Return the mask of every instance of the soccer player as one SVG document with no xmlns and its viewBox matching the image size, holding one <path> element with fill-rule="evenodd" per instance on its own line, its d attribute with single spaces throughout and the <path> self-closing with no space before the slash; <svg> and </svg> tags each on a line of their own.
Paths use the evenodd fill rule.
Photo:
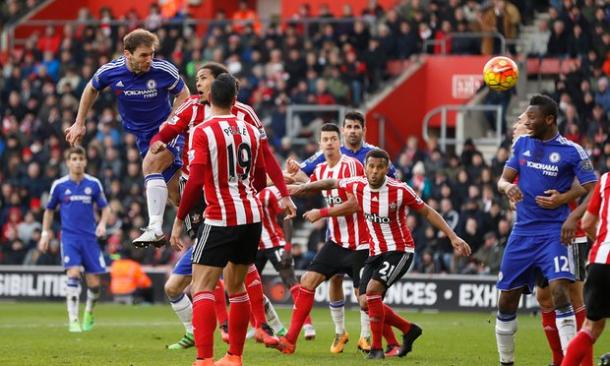
<svg viewBox="0 0 610 366">
<path fill-rule="evenodd" d="M 588 243 L 584 232 L 578 224 L 572 244 L 568 246 L 568 256 L 576 281 L 569 284 L 570 298 L 575 314 L 577 329 L 581 329 L 586 313 L 583 296 L 583 285 L 585 277 L 585 263 Z M 551 293 L 548 284 L 548 280 L 539 273 L 536 277 L 536 298 L 539 303 L 543 328 L 552 353 L 553 360 L 552 365 L 560 366 L 563 359 L 563 352 L 556 324 L 556 317 Z M 577 205 L 576 200 L 588 192 L 575 181 L 568 192 L 561 193 L 553 189 L 545 191 L 545 195 L 536 196 L 537 205 L 546 209 L 554 209 L 568 203 L 571 210 L 575 209 Z M 513 142 L 520 136 L 529 134 L 526 124 L 527 116 L 524 111 L 513 126 Z"/>
<path fill-rule="evenodd" d="M 173 104 L 174 108 L 182 104 L 190 94 L 174 65 L 167 61 L 153 58 L 159 43 L 157 36 L 145 29 L 136 29 L 125 36 L 123 40 L 124 47 L 123 56 L 100 67 L 85 88 L 82 94 L 75 123 L 65 131 L 67 141 L 73 146 L 79 143 L 86 132 L 85 121 L 92 105 L 100 92 L 109 86 L 118 99 L 118 109 L 125 130 L 135 135 L 137 146 L 142 157 L 147 155 L 150 139 L 158 132 L 161 125 L 169 116 L 172 110 L 171 97 L 175 96 Z M 154 158 L 144 159 L 142 167 L 145 179 L 147 206 L 150 223 L 141 236 L 134 240 L 134 245 L 145 246 L 151 243 L 162 246 L 166 241 L 161 228 L 163 212 L 168 198 L 168 189 L 167 184 L 176 185 L 178 176 L 177 172 L 182 164 L 181 153 L 184 143 L 183 137 L 179 136 L 167 145 L 167 149 L 157 152 Z M 179 198 L 175 195 L 171 201 L 178 202 Z M 177 192 L 176 188 L 169 192 Z"/>
<path fill-rule="evenodd" d="M 206 204 L 204 224 L 200 227 L 192 258 L 193 274 L 191 289 L 193 296 L 193 319 L 195 343 L 197 348 L 197 366 L 208 365 L 225 366 L 242 365 L 242 355 L 250 314 L 250 301 L 244 283 L 249 268 L 255 261 L 261 230 L 262 211 L 253 186 L 253 180 L 257 170 L 264 167 L 260 131 L 231 114 L 231 109 L 235 101 L 237 89 L 236 80 L 228 74 L 221 74 L 213 81 L 209 98 L 212 110 L 212 117 L 196 127 L 192 137 L 192 147 L 189 152 L 190 174 L 181 199 L 176 219 L 173 226 L 170 242 L 175 249 L 183 249 L 180 241 L 184 219 L 203 188 Z M 230 307 L 229 318 L 229 350 L 222 359 L 213 363 L 213 334 L 216 326 L 214 289 L 224 269 L 225 286 L 229 296 Z"/>
<path fill-rule="evenodd" d="M 401 317 L 388 306 L 383 303 L 383 298 L 388 288 L 405 274 L 411 263 L 415 246 L 410 231 L 406 228 L 407 210 L 411 208 L 424 217 L 434 226 L 446 234 L 458 255 L 470 255 L 470 246 L 458 237 L 438 213 L 422 201 L 408 185 L 387 176 L 390 164 L 389 154 L 382 150 L 371 150 L 365 158 L 365 167 L 366 177 L 357 177 L 342 179 L 327 179 L 292 188 L 297 193 L 337 189 L 349 198 L 342 204 L 321 210 L 315 209 L 305 213 L 304 217 L 313 223 L 323 217 L 339 217 L 356 213 L 364 215 L 370 253 L 363 270 L 359 290 L 361 307 L 368 309 L 371 325 L 373 343 L 368 359 L 384 359 L 382 347 L 382 335 L 385 323 L 400 329 L 403 334 L 403 343 L 396 356 L 403 357 L 412 350 L 413 343 L 422 333 L 421 328 Z M 314 293 L 302 287 L 293 316 L 293 322 L 298 322 L 312 307 Z M 294 353 L 295 345 L 289 330 L 288 336 L 280 338 L 279 349 L 286 353 Z"/>
<path fill-rule="evenodd" d="M 365 230 L 362 215 L 356 213 L 346 217 L 332 218 L 329 223 L 329 229 L 328 240 L 312 261 L 307 271 L 301 278 L 301 284 L 297 297 L 295 288 L 293 294 L 296 309 L 300 308 L 299 296 L 303 293 L 313 294 L 316 288 L 323 282 L 338 274 L 347 274 L 352 278 L 355 290 L 359 287 L 360 272 L 368 255 L 367 251 L 359 250 L 368 246 L 368 237 Z M 322 126 L 320 134 L 320 147 L 325 156 L 325 161 L 317 166 L 310 178 L 311 182 L 332 178 L 338 179 L 364 175 L 362 164 L 357 160 L 340 153 L 340 143 L 341 139 L 339 127 L 331 123 L 327 123 Z M 309 314 L 309 310 L 302 318 L 294 316 L 298 310 L 294 310 L 293 316 L 287 336 L 291 344 L 295 344 L 302 327 Z M 348 338 L 343 319 L 340 323 L 341 327 L 335 331 L 335 339 L 330 349 L 333 353 L 341 353 Z M 336 206 L 347 200 L 347 195 L 337 190 L 323 191 L 323 195 L 328 207 Z M 332 317 L 337 315 L 331 312 Z M 293 194 L 298 195 L 298 191 Z"/>
<path fill-rule="evenodd" d="M 556 316 L 556 323 L 563 350 L 576 331 L 576 322 L 567 287 L 575 279 L 569 268 L 567 248 L 561 242 L 570 244 L 574 232 L 571 224 L 576 222 L 586 207 L 587 198 L 571 214 L 566 204 L 554 209 L 540 207 L 537 201 L 549 190 L 567 192 L 575 179 L 590 193 L 597 178 L 586 153 L 580 146 L 567 140 L 558 133 L 556 120 L 558 113 L 557 104 L 549 97 L 539 95 L 532 97 L 526 112 L 527 120 L 524 125 L 529 131 L 529 135 L 522 135 L 513 143 L 513 154 L 508 162 L 498 183 L 498 190 L 506 195 L 517 209 L 516 222 L 506 247 L 497 286 L 501 292 L 498 305 L 499 309 L 496 322 L 496 336 L 501 365 L 512 365 L 514 361 L 514 336 L 516 332 L 516 312 L 521 294 L 532 290 L 538 269 L 548 279 Z M 518 174 L 518 184 L 513 183 Z"/>
<path fill-rule="evenodd" d="M 570 342 L 564 359 L 561 366 L 579 366 L 585 359 L 592 360 L 593 352 L 593 345 L 604 330 L 606 318 L 610 317 L 610 302 L 607 297 L 610 290 L 610 242 L 608 240 L 608 219 L 609 213 L 608 204 L 610 197 L 610 186 L 609 173 L 605 173 L 601 177 L 599 182 L 595 187 L 592 197 L 582 220 L 582 226 L 594 243 L 589 254 L 589 261 L 588 274 L 585 284 L 585 299 L 587 311 L 587 316 L 582 328 Z"/>
<path fill-rule="evenodd" d="M 81 147 L 73 147 L 68 150 L 66 157 L 69 174 L 54 181 L 51 188 L 50 195 L 43 217 L 42 232 L 38 248 L 44 253 L 48 248 L 51 228 L 55 209 L 60 205 L 61 229 L 61 243 L 62 261 L 67 273 L 66 297 L 69 320 L 69 332 L 89 331 L 93 328 L 94 322 L 93 309 L 100 295 L 100 279 L 99 274 L 106 272 L 106 265 L 96 237 L 106 235 L 106 224 L 110 213 L 100 180 L 84 173 L 87 163 L 85 150 Z M 87 287 L 87 298 L 82 327 L 79 323 L 79 301 L 81 290 L 81 267 L 84 268 Z M 95 208 L 94 203 L 102 212 L 101 218 L 96 228 Z"/>
<path fill-rule="evenodd" d="M 180 178 L 180 188 L 183 189 L 189 177 L 188 158 L 187 153 L 192 146 L 193 130 L 211 114 L 209 100 L 210 86 L 217 76 L 228 71 L 225 66 L 214 62 L 207 62 L 198 70 L 196 84 L 198 95 L 188 98 L 186 102 L 178 108 L 172 117 L 151 140 L 151 146 L 147 158 L 154 152 L 152 159 L 161 151 L 167 148 L 167 144 L 178 136 L 185 136 L 186 144 L 183 156 L 182 174 Z M 191 280 L 192 270 L 191 259 L 193 247 L 189 247 L 181 256 L 165 285 L 165 291 L 175 312 L 184 324 L 186 333 L 180 341 L 167 347 L 171 349 L 181 349 L 191 347 L 194 343 L 192 333 L 192 305 L 190 299 L 184 295 L 184 290 Z M 241 120 L 257 128 L 261 134 L 262 146 L 265 156 L 265 163 L 271 176 L 278 186 L 281 196 L 278 202 L 287 212 L 287 216 L 294 215 L 296 208 L 289 195 L 278 163 L 269 149 L 264 133 L 264 127 L 251 107 L 237 101 L 231 108 L 231 113 Z M 247 287 L 251 302 L 255 325 L 255 338 L 267 345 L 275 344 L 277 341 L 267 323 L 265 308 L 274 313 L 273 307 L 264 296 L 262 284 L 259 274 L 253 265 L 247 275 Z M 220 281 L 215 292 L 217 299 L 217 310 L 218 320 L 224 340 L 228 340 L 224 294 L 224 288 Z M 204 206 L 202 200 L 196 200 L 196 205 L 185 220 L 186 229 L 193 238 L 195 236 Z M 266 185 L 266 170 L 259 170 L 255 178 L 256 188 L 260 189 Z"/>
<path fill-rule="evenodd" d="M 343 143 L 340 148 L 342 154 L 356 159 L 363 164 L 366 154 L 377 147 L 365 142 L 366 128 L 365 118 L 363 114 L 357 111 L 351 111 L 345 115 L 342 128 Z M 335 327 L 336 334 L 340 334 L 341 330 L 345 328 L 345 298 L 343 290 L 343 273 L 332 277 L 329 282 L 329 294 L 330 302 L 329 306 Z M 287 159 L 287 177 L 289 181 L 305 183 L 318 165 L 326 160 L 324 154 L 321 150 L 300 164 L 292 159 Z M 357 347 L 361 350 L 366 352 L 370 351 L 370 330 L 368 314 L 362 310 L 361 315 L 361 331 Z M 332 348 L 341 352 L 349 339 L 347 335 L 334 340 Z M 395 345 L 397 350 L 398 341 L 389 327 L 383 332 L 390 345 Z M 395 177 L 395 168 L 390 163 L 389 176 Z M 368 254 L 368 247 L 364 249 Z"/>
</svg>

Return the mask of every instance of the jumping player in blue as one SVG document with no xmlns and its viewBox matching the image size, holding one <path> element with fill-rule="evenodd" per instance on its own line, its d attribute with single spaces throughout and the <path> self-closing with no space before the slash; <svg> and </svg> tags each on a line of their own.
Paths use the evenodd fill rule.
<svg viewBox="0 0 610 366">
<path fill-rule="evenodd" d="M 137 29 L 124 36 L 124 55 L 100 67 L 86 87 L 81 98 L 78 112 L 75 123 L 65 131 L 67 141 L 73 146 L 81 141 L 86 132 L 85 119 L 98 94 L 108 86 L 118 98 L 118 108 L 125 130 L 135 135 L 140 154 L 144 158 L 149 148 L 150 139 L 159 132 L 159 128 L 169 117 L 173 109 L 182 104 L 190 94 L 174 65 L 167 61 L 154 58 L 154 54 L 159 42 L 155 34 L 143 29 Z M 168 197 L 168 184 L 177 186 L 179 174 L 175 174 L 182 165 L 181 153 L 184 143 L 184 136 L 178 136 L 168 144 L 166 149 L 155 153 L 151 158 L 143 161 L 143 172 L 145 179 L 148 212 L 150 224 L 139 238 L 134 240 L 134 245 L 145 246 L 149 243 L 162 244 L 166 242 L 161 227 L 162 217 Z M 177 205 L 179 196 L 169 198 Z M 173 108 L 170 100 L 174 95 Z M 169 192 L 179 192 L 177 188 Z"/>
<path fill-rule="evenodd" d="M 497 286 L 500 291 L 496 324 L 496 336 L 501 365 L 514 365 L 514 336 L 517 329 L 516 314 L 521 294 L 530 292 L 533 288 L 538 270 L 548 279 L 556 314 L 556 322 L 563 350 L 567 347 L 568 342 L 576 333 L 576 323 L 567 285 L 575 280 L 569 266 L 567 246 L 572 241 L 577 221 L 583 214 L 597 179 L 587 154 L 581 146 L 566 139 L 558 133 L 557 124 L 558 106 L 551 98 L 540 95 L 533 96 L 526 111 L 527 120 L 525 124 L 531 135 L 520 136 L 514 143 L 512 156 L 506 165 L 498 184 L 499 191 L 507 195 L 510 201 L 516 204 L 516 221 L 508 241 L 501 266 Z M 536 202 L 552 189 L 562 193 L 570 190 L 575 177 L 588 193 L 582 204 L 570 213 L 567 204 L 553 209 L 540 207 Z M 519 178 L 518 184 L 513 183 L 518 174 Z"/>
<path fill-rule="evenodd" d="M 85 174 L 86 160 L 85 150 L 81 147 L 73 147 L 68 150 L 66 157 L 69 174 L 54 181 L 51 188 L 50 195 L 43 218 L 43 229 L 38 248 L 43 252 L 47 250 L 51 233 L 51 228 L 55 209 L 60 205 L 61 229 L 61 243 L 62 261 L 67 273 L 66 299 L 69 318 L 69 332 L 82 332 L 78 317 L 79 309 L 79 299 L 81 291 L 81 266 L 84 267 L 86 281 L 88 289 L 86 306 L 83 318 L 82 330 L 87 331 L 91 330 L 94 324 L 93 309 L 100 294 L 100 279 L 99 274 L 106 272 L 106 266 L 96 236 L 105 236 L 106 230 L 106 224 L 110 211 L 100 181 L 94 177 Z M 101 218 L 96 228 L 95 210 L 94 203 L 102 212 Z"/>
</svg>

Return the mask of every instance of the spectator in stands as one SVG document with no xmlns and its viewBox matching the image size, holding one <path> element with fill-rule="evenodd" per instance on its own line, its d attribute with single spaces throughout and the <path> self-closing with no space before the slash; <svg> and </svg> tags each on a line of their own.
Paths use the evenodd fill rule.
<svg viewBox="0 0 610 366">
<path fill-rule="evenodd" d="M 595 102 L 603 108 L 605 113 L 610 112 L 610 90 L 608 87 L 608 79 L 605 77 L 603 77 L 597 80 L 597 91 L 595 95 Z"/>
<path fill-rule="evenodd" d="M 569 54 L 568 47 L 568 42 L 570 36 L 566 30 L 564 21 L 560 20 L 556 20 L 553 24 L 552 28 L 552 32 L 548 42 L 547 49 L 547 56 L 564 57 Z"/>
<path fill-rule="evenodd" d="M 500 248 L 496 234 L 496 232 L 487 232 L 484 236 L 484 243 L 482 247 L 474 253 L 466 267 L 462 271 L 463 274 L 476 274 L 497 275 L 499 271 L 500 265 L 504 250 L 501 246 Z"/>
<path fill-rule="evenodd" d="M 481 9 L 480 27 L 482 32 L 499 32 L 508 40 L 516 39 L 518 35 L 518 27 L 521 21 L 521 16 L 516 6 L 511 3 L 504 0 L 493 0 L 486 4 L 486 8 Z M 500 53 L 500 43 L 498 37 L 483 37 L 481 44 L 481 53 L 485 55 L 497 54 Z M 514 49 L 510 52 L 514 53 Z"/>
<path fill-rule="evenodd" d="M 528 56 L 539 57 L 543 57 L 546 55 L 550 37 L 551 33 L 548 27 L 548 23 L 544 20 L 539 20 L 537 23 L 537 31 L 533 33 L 530 37 L 530 42 L 528 52 Z"/>
</svg>

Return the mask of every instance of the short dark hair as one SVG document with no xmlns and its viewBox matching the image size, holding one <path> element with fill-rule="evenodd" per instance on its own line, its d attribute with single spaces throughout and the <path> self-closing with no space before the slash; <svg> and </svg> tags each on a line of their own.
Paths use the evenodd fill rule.
<svg viewBox="0 0 610 366">
<path fill-rule="evenodd" d="M 159 44 L 159 40 L 157 36 L 153 33 L 149 31 L 144 29 L 138 28 L 127 34 L 123 39 L 124 49 L 132 53 L 140 46 L 146 46 L 156 48 Z"/>
<path fill-rule="evenodd" d="M 345 125 L 345 121 L 347 120 L 351 120 L 358 121 L 363 129 L 365 126 L 365 118 L 363 114 L 361 112 L 357 111 L 350 111 L 345 115 L 343 125 Z"/>
<path fill-rule="evenodd" d="M 224 73 L 229 73 L 228 69 L 223 65 L 219 63 L 215 62 L 206 62 L 206 63 L 202 65 L 199 69 L 200 70 L 205 69 L 209 70 L 212 75 L 216 78 L 220 75 Z"/>
<path fill-rule="evenodd" d="M 336 124 L 332 123 L 324 123 L 321 128 L 321 132 L 335 132 L 340 137 L 341 135 L 339 127 Z"/>
<path fill-rule="evenodd" d="M 211 86 L 210 101 L 212 104 L 221 108 L 230 108 L 233 104 L 235 97 L 236 99 L 237 88 L 236 79 L 231 75 L 227 73 L 223 73 L 216 77 Z"/>
<path fill-rule="evenodd" d="M 83 146 L 73 146 L 68 149 L 65 154 L 65 159 L 68 160 L 70 159 L 71 155 L 75 154 L 76 155 L 81 155 L 86 158 L 86 152 Z"/>
<path fill-rule="evenodd" d="M 390 159 L 389 155 L 385 150 L 379 149 L 373 149 L 366 154 L 365 159 L 365 164 L 367 163 L 369 158 L 378 158 L 383 159 L 385 160 L 387 165 L 389 165 Z"/>
<path fill-rule="evenodd" d="M 545 95 L 539 94 L 533 96 L 530 100 L 529 106 L 538 106 L 541 110 L 545 118 L 546 116 L 552 115 L 556 123 L 558 115 L 558 105 L 553 99 Z"/>
</svg>

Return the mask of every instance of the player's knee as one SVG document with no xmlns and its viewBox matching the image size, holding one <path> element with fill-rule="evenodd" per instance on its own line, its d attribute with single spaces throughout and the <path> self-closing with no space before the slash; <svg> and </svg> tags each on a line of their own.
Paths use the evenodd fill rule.
<svg viewBox="0 0 610 366">
<path fill-rule="evenodd" d="M 167 281 L 164 286 L 164 289 L 165 293 L 169 299 L 175 299 L 181 296 L 183 289 L 179 288 L 180 287 L 175 285 L 177 284 L 170 282 L 172 281 Z"/>
<path fill-rule="evenodd" d="M 321 274 L 309 271 L 302 276 L 301 281 L 301 286 L 306 289 L 311 291 L 315 290 L 315 289 L 319 283 L 320 283 L 324 280 L 324 276 Z M 320 280 L 320 277 L 322 277 L 322 280 Z"/>
<path fill-rule="evenodd" d="M 550 295 L 550 292 L 545 289 L 537 288 L 536 294 L 536 298 L 542 311 L 550 311 L 554 308 L 552 299 Z"/>
<path fill-rule="evenodd" d="M 517 291 L 513 290 L 514 291 L 502 291 L 499 298 L 498 303 L 498 309 L 500 313 L 510 314 L 515 313 L 518 307 L 519 302 L 521 294 L 521 290 Z"/>
<path fill-rule="evenodd" d="M 559 309 L 564 308 L 572 304 L 570 302 L 569 292 L 565 286 L 557 284 L 559 285 L 554 286 L 552 290 L 552 298 L 555 309 Z"/>
</svg>

